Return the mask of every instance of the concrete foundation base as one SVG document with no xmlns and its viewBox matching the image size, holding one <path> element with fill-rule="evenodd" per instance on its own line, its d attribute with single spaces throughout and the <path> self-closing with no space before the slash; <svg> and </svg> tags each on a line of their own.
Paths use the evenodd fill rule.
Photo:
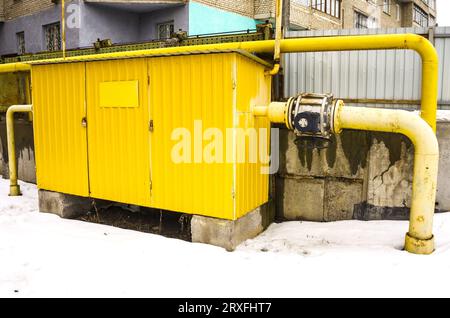
<svg viewBox="0 0 450 318">
<path fill-rule="evenodd" d="M 254 238 L 261 233 L 264 229 L 266 221 L 270 214 L 270 210 L 268 205 L 265 205 L 249 213 L 243 217 L 235 221 L 225 220 L 201 216 L 193 216 L 191 222 L 191 226 L 192 242 L 204 243 L 222 247 L 229 251 L 233 251 L 239 244 L 248 239 Z"/>
<path fill-rule="evenodd" d="M 91 209 L 92 205 L 92 200 L 89 198 L 75 196 L 54 192 L 43 190 L 39 190 L 39 208 L 40 212 L 47 213 L 55 214 L 63 218 L 72 219 L 87 213 Z"/>
</svg>

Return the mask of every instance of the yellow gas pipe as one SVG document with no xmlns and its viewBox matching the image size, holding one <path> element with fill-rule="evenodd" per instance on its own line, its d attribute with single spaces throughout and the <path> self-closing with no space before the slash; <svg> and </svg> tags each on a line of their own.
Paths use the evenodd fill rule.
<svg viewBox="0 0 450 318">
<path fill-rule="evenodd" d="M 438 58 L 436 50 L 428 40 L 421 36 L 414 34 L 393 34 L 391 35 L 377 35 L 304 38 L 280 39 L 280 49 L 281 53 L 328 51 L 378 50 L 401 49 L 408 49 L 416 51 L 422 57 L 422 88 L 421 117 L 436 131 L 436 117 L 438 86 Z M 27 62 L 31 64 L 102 60 L 154 56 L 174 55 L 179 54 L 209 52 L 223 52 L 240 50 L 257 53 L 269 53 L 274 51 L 275 45 L 274 39 L 264 41 L 255 41 L 178 47 L 161 48 L 155 49 L 108 53 L 91 55 L 52 59 L 41 61 Z"/>
<path fill-rule="evenodd" d="M 360 107 L 350 107 L 344 106 L 342 101 L 338 101 L 334 109 L 332 131 L 338 135 L 344 129 L 375 131 L 403 134 L 411 140 L 414 146 L 415 150 L 412 196 L 409 231 L 406 235 L 405 244 L 405 249 L 409 252 L 417 254 L 431 254 L 434 249 L 434 237 L 432 233 L 433 215 L 434 215 L 439 154 L 439 149 L 436 136 L 432 128 L 422 119 L 414 113 L 402 110 L 379 109 Z M 269 118 L 272 122 L 284 124 L 289 127 L 288 103 L 273 102 L 268 106 L 255 106 L 252 113 L 256 116 L 264 116 Z"/>
<path fill-rule="evenodd" d="M 282 34 L 282 19 L 283 7 L 282 0 L 277 0 L 276 3 L 276 26 L 275 37 L 274 58 L 274 66 L 272 70 L 268 71 L 268 75 L 274 76 L 275 75 L 279 73 L 280 67 L 281 44 Z"/>
<path fill-rule="evenodd" d="M 11 73 L 23 71 L 30 71 L 31 69 L 31 65 L 23 63 L 10 63 L 8 64 L 0 64 L 0 73 Z"/>
<path fill-rule="evenodd" d="M 436 116 L 438 84 L 438 58 L 435 48 L 427 39 L 415 34 L 396 34 L 394 35 L 375 35 L 308 38 L 284 39 L 280 40 L 280 52 L 285 53 L 325 51 L 378 50 L 397 49 L 410 49 L 415 51 L 422 57 L 422 90 L 421 117 L 430 125 L 433 138 L 431 143 L 435 145 Z M 415 253 L 430 253 L 433 248 L 433 237 L 429 229 L 432 223 L 432 211 L 418 211 L 422 207 L 428 207 L 432 201 L 434 213 L 434 194 L 428 196 L 429 203 L 423 201 L 425 196 L 419 193 L 430 193 L 429 186 L 435 190 L 435 181 L 434 176 L 437 169 L 428 164 L 424 169 L 416 158 L 414 193 L 414 201 L 411 214 L 418 217 L 411 219 L 411 228 L 406 240 L 406 250 Z M 258 53 L 271 53 L 277 45 L 275 40 L 246 42 L 214 44 L 193 46 L 177 47 L 99 54 L 31 62 L 28 64 L 50 63 L 80 61 L 85 61 L 167 55 L 200 52 L 220 52 L 241 50 Z M 276 121 L 282 117 L 281 105 L 277 104 L 273 110 L 260 108 L 255 108 L 254 113 L 266 113 L 272 121 Z M 0 65 L 0 72 L 11 72 L 23 70 L 29 70 L 29 66 L 23 63 Z M 399 129 L 395 132 L 402 133 L 402 129 L 409 133 L 408 137 L 415 137 L 413 143 L 419 142 L 419 138 L 410 131 L 392 124 L 391 129 Z M 347 110 L 339 110 L 340 118 L 351 118 L 351 114 L 347 114 Z M 379 120 L 371 123 L 379 126 L 381 130 L 387 128 Z M 394 111 L 397 117 L 406 117 L 405 112 Z M 372 110 L 378 117 L 383 117 L 377 114 L 387 110 Z M 423 170 L 430 172 L 430 178 L 422 174 Z M 361 127 L 370 127 L 366 121 Z M 345 124 L 340 124 L 340 128 L 347 128 Z M 432 158 L 436 154 L 431 154 L 426 156 Z M 367 115 L 358 119 L 366 119 Z M 399 124 L 404 122 L 400 119 Z M 422 192 L 424 188 L 429 189 Z M 420 153 L 415 155 L 424 155 Z"/>
<path fill-rule="evenodd" d="M 20 187 L 18 184 L 18 178 L 17 167 L 15 146 L 14 127 L 14 114 L 18 112 L 32 112 L 32 105 L 16 105 L 8 108 L 6 116 L 7 128 L 8 155 L 9 164 L 10 184 L 10 196 L 17 196 L 21 195 Z"/>
<path fill-rule="evenodd" d="M 342 129 L 349 129 L 375 131 L 403 134 L 411 140 L 415 149 L 413 180 L 409 231 L 406 235 L 405 244 L 405 249 L 409 252 L 417 254 L 431 254 L 434 250 L 434 237 L 432 232 L 438 172 L 439 152 L 438 142 L 434 132 L 420 117 L 413 113 L 402 110 L 379 109 L 359 107 L 343 107 L 342 105 L 336 108 L 334 119 L 334 133 L 340 133 Z"/>
</svg>

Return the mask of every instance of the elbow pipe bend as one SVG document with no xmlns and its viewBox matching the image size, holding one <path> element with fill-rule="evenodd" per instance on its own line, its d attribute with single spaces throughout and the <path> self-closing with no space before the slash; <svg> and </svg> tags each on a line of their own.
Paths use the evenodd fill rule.
<svg viewBox="0 0 450 318">
<path fill-rule="evenodd" d="M 414 113 L 402 110 L 376 109 L 370 108 L 341 106 L 335 111 L 334 124 L 334 132 L 338 133 L 343 129 L 349 129 L 373 131 L 396 133 L 402 134 L 409 138 L 413 144 L 415 149 L 411 206 L 409 230 L 405 239 L 405 249 L 409 252 L 417 254 L 431 254 L 434 250 L 434 237 L 432 233 L 437 183 L 439 156 L 439 145 L 435 134 L 431 127 L 422 119 Z"/>
<path fill-rule="evenodd" d="M 14 114 L 18 112 L 32 112 L 32 105 L 15 105 L 8 108 L 6 115 L 7 129 L 8 157 L 9 164 L 10 182 L 10 196 L 20 196 L 21 194 L 20 187 L 18 183 L 18 177 L 16 156 L 15 145 L 14 120 Z"/>
</svg>

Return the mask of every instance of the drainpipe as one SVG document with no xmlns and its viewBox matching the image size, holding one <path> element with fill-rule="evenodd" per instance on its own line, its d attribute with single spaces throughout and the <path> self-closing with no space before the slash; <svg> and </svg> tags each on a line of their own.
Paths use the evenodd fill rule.
<svg viewBox="0 0 450 318">
<path fill-rule="evenodd" d="M 309 94 L 304 94 L 291 98 L 286 103 L 274 102 L 267 106 L 260 106 L 252 108 L 254 116 L 263 116 L 275 123 L 284 124 L 289 129 L 294 131 L 299 138 L 324 141 L 329 140 L 331 134 L 339 134 L 344 129 L 385 132 L 403 134 L 411 140 L 415 149 L 412 196 L 409 231 L 406 235 L 405 244 L 406 251 L 416 254 L 431 254 L 434 249 L 434 237 L 432 233 L 433 217 L 435 209 L 435 203 L 439 154 L 439 149 L 436 136 L 432 128 L 422 119 L 414 113 L 402 110 L 380 109 L 360 107 L 348 107 L 340 100 L 334 100 L 331 95 Z"/>
<path fill-rule="evenodd" d="M 281 44 L 282 34 L 282 28 L 283 0 L 276 0 L 276 30 L 275 34 L 274 57 L 274 64 L 273 69 L 267 72 L 267 74 L 272 76 L 277 75 L 280 69 Z"/>
<path fill-rule="evenodd" d="M 6 116 L 7 126 L 7 131 L 8 153 L 9 163 L 10 185 L 10 196 L 21 196 L 20 186 L 18 184 L 18 176 L 17 167 L 15 146 L 14 125 L 14 114 L 18 112 L 32 112 L 32 105 L 15 105 L 8 108 Z"/>
</svg>

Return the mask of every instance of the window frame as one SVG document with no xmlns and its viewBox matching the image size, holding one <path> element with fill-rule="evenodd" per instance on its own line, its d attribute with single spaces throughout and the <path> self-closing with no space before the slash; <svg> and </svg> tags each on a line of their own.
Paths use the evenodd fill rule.
<svg viewBox="0 0 450 318">
<path fill-rule="evenodd" d="M 23 31 L 16 33 L 16 40 L 17 50 L 17 54 L 20 55 L 26 54 L 26 47 L 25 36 L 25 32 Z"/>
<path fill-rule="evenodd" d="M 420 26 L 421 27 L 428 27 L 430 24 L 429 17 L 428 13 L 418 6 L 419 5 L 414 4 L 413 11 L 413 22 Z M 423 23 L 424 21 L 425 23 L 425 24 Z"/>
<path fill-rule="evenodd" d="M 383 0 L 383 4 L 382 7 L 383 13 L 388 14 L 386 15 L 391 15 L 391 0 Z"/>
<path fill-rule="evenodd" d="M 369 16 L 359 11 L 355 10 L 354 11 L 354 21 L 353 25 L 355 29 L 368 29 Z M 364 23 L 360 23 L 364 21 L 366 22 Z M 363 18 L 364 19 L 359 19 L 359 18 Z"/>
<path fill-rule="evenodd" d="M 328 15 L 335 18 L 340 19 L 341 19 L 342 1 L 343 0 L 311 0 L 310 2 L 310 6 L 312 9 Z"/>
<path fill-rule="evenodd" d="M 161 40 L 165 40 L 170 39 L 171 35 L 175 30 L 175 24 L 174 20 L 170 20 L 170 21 L 161 22 L 156 24 L 156 31 L 157 39 Z M 161 37 L 160 27 L 162 26 L 168 26 L 169 28 L 169 32 L 168 37 L 165 38 Z"/>
<path fill-rule="evenodd" d="M 46 51 L 50 52 L 61 51 L 62 47 L 61 22 L 57 21 L 59 22 L 56 22 L 44 25 L 43 26 L 44 47 Z M 54 33 L 52 34 L 51 35 L 51 41 L 50 41 L 48 36 L 48 32 Z M 56 40 L 56 47 L 54 42 L 50 46 L 50 43 Z"/>
</svg>

